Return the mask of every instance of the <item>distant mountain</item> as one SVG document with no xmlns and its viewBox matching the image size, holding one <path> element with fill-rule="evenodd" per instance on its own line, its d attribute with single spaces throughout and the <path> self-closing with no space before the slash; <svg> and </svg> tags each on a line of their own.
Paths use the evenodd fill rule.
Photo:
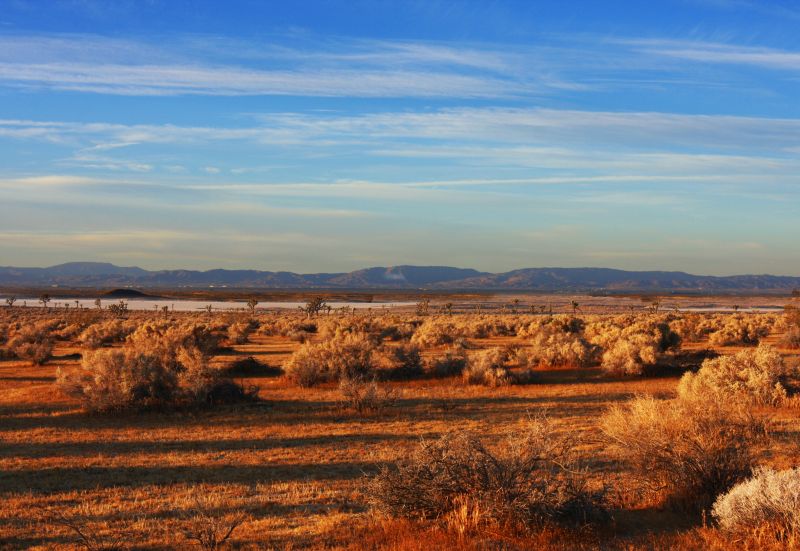
<svg viewBox="0 0 800 551">
<path fill-rule="evenodd" d="M 413 266 L 375 267 L 344 273 L 299 274 L 291 272 L 216 269 L 207 271 L 179 270 L 148 271 L 137 267 L 120 267 L 108 263 L 74 262 L 46 268 L 0 267 L 0 286 L 13 287 L 138 288 L 206 288 L 213 287 L 269 289 L 414 289 L 451 290 L 506 290 L 558 292 L 789 292 L 800 287 L 800 277 L 763 275 L 713 276 L 694 275 L 683 272 L 655 271 L 631 271 L 601 268 L 530 268 L 501 273 L 488 273 L 475 270 L 441 266 Z"/>
</svg>

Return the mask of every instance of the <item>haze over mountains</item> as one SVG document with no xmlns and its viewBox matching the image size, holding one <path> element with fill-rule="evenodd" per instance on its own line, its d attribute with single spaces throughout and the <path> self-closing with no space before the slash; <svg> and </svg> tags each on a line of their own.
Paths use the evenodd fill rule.
<svg viewBox="0 0 800 551">
<path fill-rule="evenodd" d="M 403 266 L 366 268 L 347 273 L 298 274 L 294 272 L 214 269 L 206 271 L 184 270 L 149 271 L 136 267 L 122 267 L 107 263 L 75 262 L 44 268 L 0 267 L 0 287 L 48 287 L 53 286 L 83 288 L 133 287 L 144 288 L 206 288 L 213 287 L 269 289 L 388 289 L 475 290 L 587 291 L 632 292 L 638 291 L 695 292 L 789 292 L 800 287 L 800 277 L 763 275 L 703 276 L 679 272 L 657 271 L 631 271 L 602 268 L 531 268 L 495 273 L 443 266 Z"/>
</svg>

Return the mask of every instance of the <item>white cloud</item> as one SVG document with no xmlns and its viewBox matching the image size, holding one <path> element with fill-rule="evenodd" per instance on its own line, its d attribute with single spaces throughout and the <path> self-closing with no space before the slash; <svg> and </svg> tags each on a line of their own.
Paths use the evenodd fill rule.
<svg viewBox="0 0 800 551">
<path fill-rule="evenodd" d="M 800 52 L 763 47 L 751 47 L 715 42 L 653 39 L 651 40 L 628 40 L 622 42 L 639 47 L 646 54 L 661 56 L 703 63 L 749 65 L 769 69 L 789 71 L 800 71 Z"/>
</svg>

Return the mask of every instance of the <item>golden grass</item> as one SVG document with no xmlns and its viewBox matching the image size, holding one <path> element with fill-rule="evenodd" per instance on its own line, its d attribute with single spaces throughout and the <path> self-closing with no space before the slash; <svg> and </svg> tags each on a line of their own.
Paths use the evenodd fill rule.
<svg viewBox="0 0 800 551">
<path fill-rule="evenodd" d="M 537 370 L 536 384 L 493 388 L 463 385 L 460 378 L 381 383 L 394 390 L 399 399 L 383 414 L 363 417 L 341 410 L 335 383 L 307 389 L 288 384 L 283 377 L 248 378 L 244 382 L 258 386 L 262 402 L 220 408 L 146 413 L 110 417 L 86 415 L 78 403 L 59 394 L 54 385 L 56 369 L 79 366 L 81 349 L 75 343 L 59 341 L 52 360 L 42 367 L 14 360 L 0 361 L 0 549 L 71 549 L 79 546 L 75 530 L 54 520 L 56 515 L 103 542 L 144 549 L 195 547 L 183 533 L 199 516 L 197 496 L 211 496 L 203 502 L 218 518 L 242 513 L 244 520 L 231 536 L 232 547 L 242 549 L 487 549 L 596 549 L 722 548 L 727 540 L 714 529 L 698 527 L 680 513 L 659 510 L 623 490 L 631 486 L 629 473 L 612 458 L 599 438 L 598 419 L 608 407 L 640 393 L 672 398 L 680 373 L 652 378 L 607 378 L 597 368 Z M 490 440 L 499 437 L 531 413 L 546 411 L 561 430 L 581 432 L 587 439 L 583 450 L 597 475 L 619 490 L 614 524 L 591 534 L 551 529 L 524 539 L 490 531 L 462 539 L 438 525 L 375 518 L 365 505 L 362 477 L 408 453 L 422 437 L 432 437 L 454 428 L 472 429 Z M 780 467 L 797 465 L 800 424 L 797 407 L 769 408 L 776 426 L 774 446 L 763 452 L 763 462 Z M 249 355 L 270 366 L 282 365 L 299 345 L 286 337 L 255 334 L 245 343 L 213 358 L 219 367 Z M 469 340 L 478 350 L 522 341 L 509 336 Z M 684 350 L 703 349 L 705 343 L 684 345 Z M 428 357 L 444 348 L 423 352 Z"/>
</svg>

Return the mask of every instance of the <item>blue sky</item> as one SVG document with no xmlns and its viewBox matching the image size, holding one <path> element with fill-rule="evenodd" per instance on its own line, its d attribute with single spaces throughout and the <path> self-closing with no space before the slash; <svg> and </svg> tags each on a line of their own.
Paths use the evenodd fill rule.
<svg viewBox="0 0 800 551">
<path fill-rule="evenodd" d="M 73 260 L 95 260 L 153 268 L 251 268 L 313 272 L 398 264 L 445 264 L 497 271 L 536 266 L 602 266 L 632 269 L 674 269 L 707 274 L 764 273 L 800 275 L 800 218 L 800 4 L 735 0 L 457 2 L 321 1 L 310 2 L 62 1 L 0 0 L 0 265 L 43 266 Z"/>
</svg>

